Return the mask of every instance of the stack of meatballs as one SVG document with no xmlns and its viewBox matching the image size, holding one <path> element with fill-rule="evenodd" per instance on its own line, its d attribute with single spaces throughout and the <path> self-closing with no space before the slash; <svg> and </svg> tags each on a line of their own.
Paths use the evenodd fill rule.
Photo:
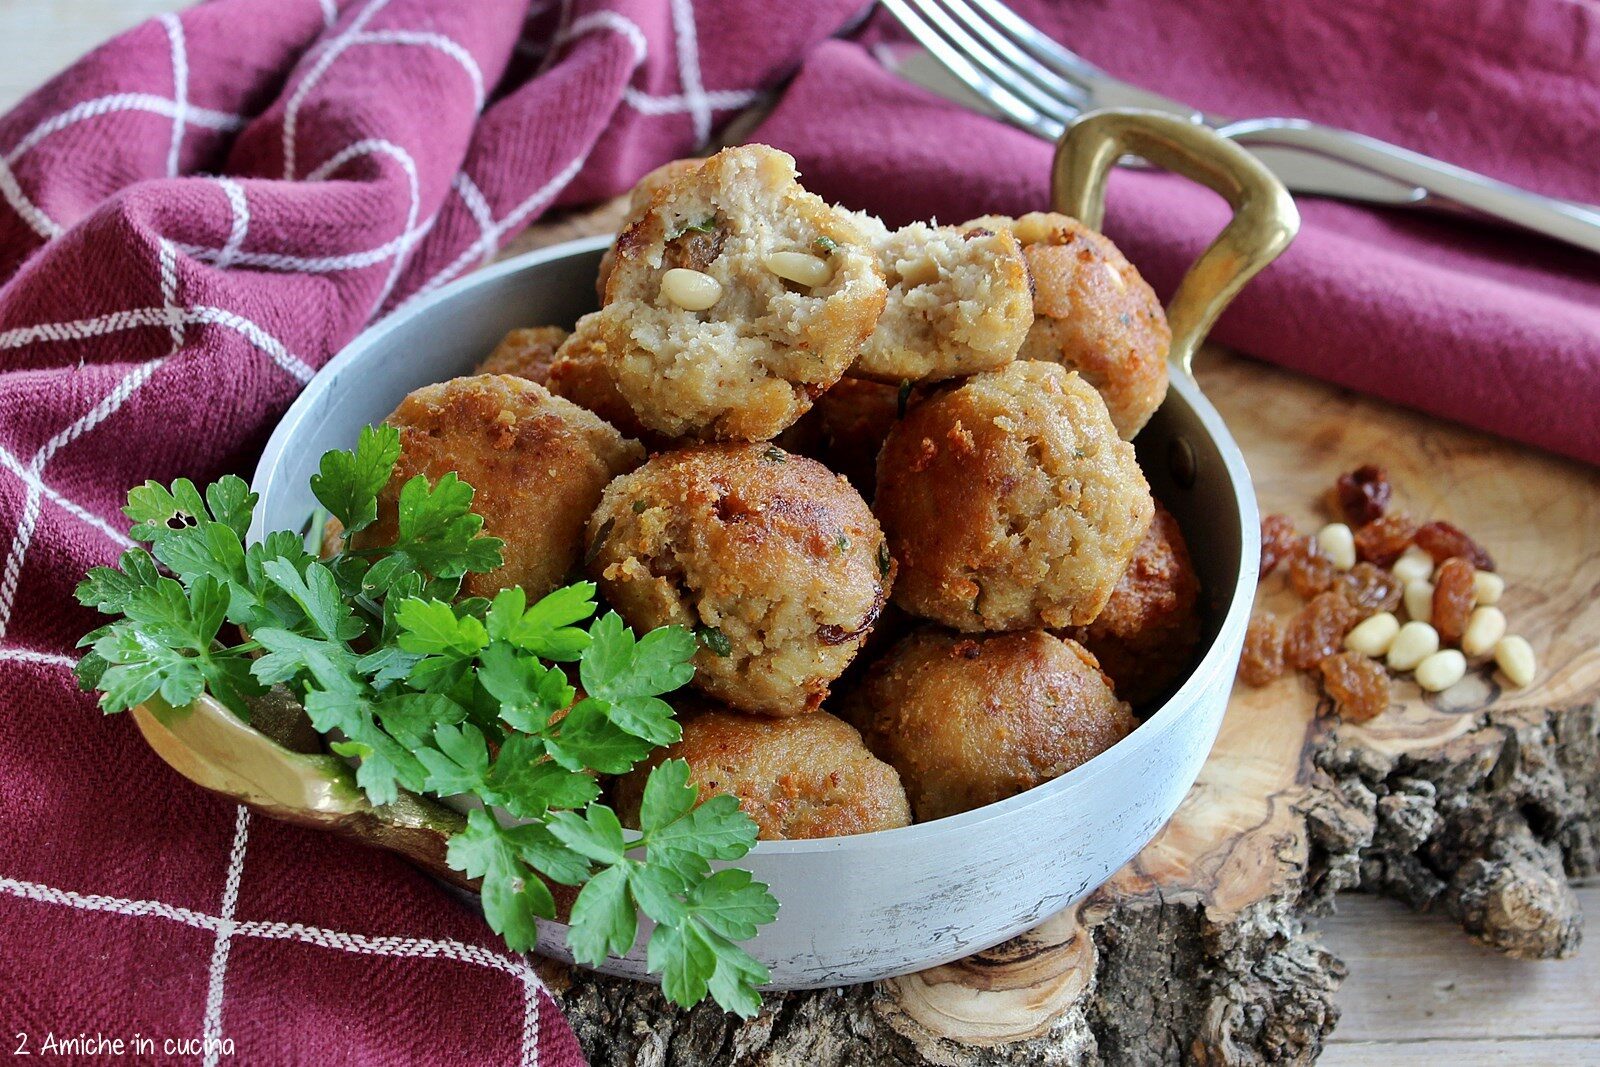
<svg viewBox="0 0 1600 1067">
<path fill-rule="evenodd" d="M 1178 525 L 1153 499 L 1129 442 L 1165 397 L 1169 329 L 1153 291 L 1109 240 L 1060 214 L 889 229 L 875 218 L 832 206 L 801 187 L 789 155 L 752 144 L 658 169 L 635 188 L 627 221 L 600 266 L 601 308 L 568 330 L 548 325 L 513 331 L 474 374 L 414 391 L 391 416 L 404 450 L 377 524 L 360 536 L 382 542 L 405 480 L 455 471 L 477 488 L 474 508 L 506 546 L 503 567 L 468 580 L 467 596 L 520 584 L 533 599 L 582 574 L 636 631 L 681 624 L 699 637 L 692 688 L 676 697 L 684 736 L 652 759 L 684 758 L 702 794 L 732 793 L 768 840 L 871 832 L 941 818 L 1008 798 L 1060 775 L 1110 747 L 1138 724 L 1132 709 L 1157 701 L 1186 670 L 1199 638 L 1199 589 Z M 625 820 L 636 815 L 648 765 L 608 785 Z"/>
</svg>

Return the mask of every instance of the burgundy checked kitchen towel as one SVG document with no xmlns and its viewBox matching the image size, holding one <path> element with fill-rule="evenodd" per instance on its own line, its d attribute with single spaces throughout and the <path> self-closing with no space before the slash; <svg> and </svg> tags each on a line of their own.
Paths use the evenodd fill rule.
<svg viewBox="0 0 1600 1067">
<path fill-rule="evenodd" d="M 859 13 L 861 0 L 216 0 L 149 23 L 94 51 L 0 119 L 0 859 L 0 1016 L 31 1038 L 155 1039 L 157 1052 L 217 1061 L 225 1037 L 239 1062 L 579 1062 L 573 1037 L 532 969 L 401 860 L 255 817 L 186 784 L 150 753 L 126 719 L 103 719 L 71 683 L 72 644 L 95 620 L 69 597 L 85 568 L 112 560 L 127 543 L 119 508 L 132 484 L 248 471 L 267 431 L 315 370 L 371 320 L 470 271 L 547 208 L 616 194 L 653 165 L 701 146 L 726 119 L 801 71 L 757 136 L 794 153 L 813 189 L 898 220 L 1035 209 L 1044 200 L 1049 146 L 894 80 L 861 42 L 825 40 Z M 1219 112 L 1300 114 L 1353 126 L 1556 195 L 1600 201 L 1600 8 L 1551 0 L 1320 3 L 1315 0 L 1017 0 L 1023 11 L 1114 72 Z M 1600 260 L 1538 239 L 1459 221 L 1308 201 L 1298 244 L 1248 289 L 1220 326 L 1219 337 L 1260 357 L 1592 461 L 1600 460 Z M 1114 182 L 1109 229 L 1163 291 L 1223 221 L 1208 196 L 1160 174 L 1128 174 Z"/>
</svg>

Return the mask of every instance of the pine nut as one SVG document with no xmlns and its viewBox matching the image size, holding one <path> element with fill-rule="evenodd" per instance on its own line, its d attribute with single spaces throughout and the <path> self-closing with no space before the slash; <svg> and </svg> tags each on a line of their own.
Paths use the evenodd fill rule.
<svg viewBox="0 0 1600 1067">
<path fill-rule="evenodd" d="M 1411 619 L 1424 623 L 1431 622 L 1432 614 L 1432 605 L 1435 588 L 1432 582 L 1422 578 L 1406 582 L 1403 593 L 1403 602 L 1407 612 Z"/>
<path fill-rule="evenodd" d="M 1502 611 L 1495 606 L 1477 608 L 1472 612 L 1460 643 L 1461 649 L 1466 655 L 1475 657 L 1489 653 L 1506 633 L 1507 621 Z"/>
<path fill-rule="evenodd" d="M 1411 670 L 1439 650 L 1439 638 L 1436 630 L 1428 622 L 1412 621 L 1401 626 L 1388 650 L 1386 661 L 1389 668 L 1399 671 Z"/>
<path fill-rule="evenodd" d="M 1480 605 L 1496 605 L 1502 597 L 1505 586 L 1504 579 L 1494 572 L 1479 570 L 1474 573 L 1474 591 L 1476 603 Z"/>
<path fill-rule="evenodd" d="M 1432 558 L 1426 551 L 1414 545 L 1407 547 L 1391 568 L 1393 575 L 1403 583 L 1408 583 L 1412 581 L 1429 579 L 1433 573 L 1434 565 Z"/>
<path fill-rule="evenodd" d="M 1416 668 L 1416 679 L 1419 686 L 1429 692 L 1442 692 L 1460 681 L 1464 676 L 1466 668 L 1466 659 L 1460 651 L 1453 649 L 1446 649 L 1434 653 L 1423 660 Z"/>
<path fill-rule="evenodd" d="M 1356 565 L 1356 537 L 1343 522 L 1331 522 L 1317 532 L 1317 546 L 1333 565 L 1344 572 Z"/>
<path fill-rule="evenodd" d="M 1119 271 L 1111 263 L 1102 263 L 1111 280 L 1117 289 L 1121 291 L 1126 289 L 1126 284 Z"/>
<path fill-rule="evenodd" d="M 1533 681 L 1537 670 L 1536 658 L 1529 642 L 1521 636 L 1509 635 L 1499 640 L 1494 649 L 1494 658 L 1501 671 L 1516 688 L 1525 688 Z"/>
<path fill-rule="evenodd" d="M 722 295 L 722 286 L 716 279 L 705 273 L 685 268 L 671 268 L 662 277 L 660 291 L 662 297 L 682 308 L 693 311 L 707 310 L 716 304 Z"/>
<path fill-rule="evenodd" d="M 922 257 L 914 260 L 898 259 L 893 265 L 894 272 L 899 277 L 901 285 L 908 289 L 933 283 L 938 280 L 940 273 L 938 264 L 928 257 Z"/>
<path fill-rule="evenodd" d="M 826 261 L 816 256 L 800 252 L 784 251 L 769 254 L 765 260 L 766 268 L 779 277 L 806 287 L 814 287 L 826 284 L 833 276 L 833 267 Z"/>
<path fill-rule="evenodd" d="M 1344 643 L 1346 648 L 1374 658 L 1380 658 L 1388 652 L 1400 628 L 1398 620 L 1392 613 L 1382 612 L 1369 617 L 1357 625 L 1346 635 Z"/>
</svg>

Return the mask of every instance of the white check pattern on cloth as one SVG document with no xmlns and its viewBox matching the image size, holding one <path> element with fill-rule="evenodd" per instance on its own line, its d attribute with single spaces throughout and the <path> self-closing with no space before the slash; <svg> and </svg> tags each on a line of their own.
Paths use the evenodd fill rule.
<svg viewBox="0 0 1600 1067">
<path fill-rule="evenodd" d="M 13 619 L 29 574 L 30 551 L 53 529 L 91 538 L 99 563 L 131 545 L 118 509 L 127 486 L 100 487 L 101 500 L 66 491 L 72 481 L 53 479 L 51 465 L 64 448 L 94 435 L 115 449 L 108 426 L 138 439 L 122 408 L 204 350 L 230 374 L 254 363 L 285 402 L 371 316 L 429 293 L 484 261 L 579 178 L 604 130 L 603 121 L 515 192 L 471 147 L 448 181 L 425 169 L 428 146 L 366 130 L 335 148 L 308 137 L 342 74 L 354 65 L 404 51 L 408 62 L 439 64 L 439 92 L 462 93 L 474 115 L 494 112 L 490 48 L 446 32 L 423 0 L 283 0 L 283 11 L 316 27 L 282 91 L 282 115 L 251 116 L 195 101 L 216 101 L 197 80 L 207 61 L 204 19 L 222 3 L 164 16 L 140 30 L 162 43 L 172 84 L 165 94 L 143 84 L 67 101 L 0 146 L 0 221 L 9 209 L 37 240 L 31 256 L 64 242 L 79 222 L 25 178 L 30 158 L 68 131 L 111 139 L 122 124 L 167 119 L 160 170 L 138 178 L 179 182 L 203 196 L 181 235 L 160 235 L 151 246 L 156 290 L 120 309 L 80 302 L 81 313 L 47 316 L 47 321 L 8 321 L 0 300 L 0 384 L 12 357 L 71 375 L 68 352 L 109 380 L 102 396 L 87 399 L 36 447 L 0 439 L 0 480 L 11 479 L 21 498 L 9 536 L 0 533 L 0 661 L 18 671 L 59 673 L 64 689 L 76 657 L 66 648 L 34 647 L 13 637 Z M 655 49 L 639 21 L 596 0 L 535 0 L 524 17 L 553 24 L 540 38 L 504 43 L 548 69 L 580 54 L 594 70 L 616 71 L 617 123 L 647 123 L 677 156 L 708 141 L 717 115 L 744 109 L 761 97 L 759 87 L 706 88 L 694 0 L 631 0 L 635 7 L 658 2 L 673 45 Z M 540 996 L 550 996 L 526 960 L 452 939 L 368 935 L 303 924 L 245 920 L 236 915 L 251 837 L 251 814 L 238 806 L 215 913 L 136 897 L 105 896 L 0 874 L 0 896 L 36 905 L 179 924 L 213 934 L 206 972 L 202 1036 L 215 1040 L 227 1034 L 228 961 L 240 939 L 295 941 L 333 951 L 389 958 L 435 958 L 505 974 L 518 983 L 524 1005 L 520 1052 L 524 1064 L 539 1063 Z M 390 234 L 331 250 L 273 223 L 279 182 L 383 184 L 403 211 Z M 225 297 L 246 273 L 328 281 L 349 306 L 348 293 L 360 292 L 359 317 L 341 335 L 298 338 L 294 319 L 276 322 Z M 273 120 L 277 160 L 247 173 L 199 176 L 186 171 L 186 160 L 218 158 L 236 133 L 242 141 Z M 136 340 L 163 353 L 130 365 L 126 355 Z M 677 92 L 661 91 L 665 78 L 675 79 Z M 240 413 L 260 422 L 271 411 Z M 129 483 L 155 473 L 147 465 Z"/>
</svg>

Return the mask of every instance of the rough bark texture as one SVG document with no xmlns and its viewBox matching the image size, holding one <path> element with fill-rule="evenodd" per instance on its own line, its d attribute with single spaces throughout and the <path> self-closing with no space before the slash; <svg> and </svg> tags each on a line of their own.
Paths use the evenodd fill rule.
<svg viewBox="0 0 1600 1067">
<path fill-rule="evenodd" d="M 1566 878 L 1594 874 L 1597 869 L 1596 834 L 1600 829 L 1600 707 L 1592 703 L 1556 710 L 1531 710 L 1487 715 L 1473 728 L 1434 751 L 1393 756 L 1330 736 L 1315 752 L 1317 765 L 1336 777 L 1358 813 L 1344 825 L 1366 824 L 1371 832 L 1315 834 L 1313 862 L 1330 882 L 1358 861 L 1362 887 L 1397 898 L 1418 909 L 1440 908 L 1457 919 L 1471 936 L 1490 947 L 1520 958 L 1553 958 L 1573 955 L 1581 938 L 1581 913 Z"/>
</svg>

